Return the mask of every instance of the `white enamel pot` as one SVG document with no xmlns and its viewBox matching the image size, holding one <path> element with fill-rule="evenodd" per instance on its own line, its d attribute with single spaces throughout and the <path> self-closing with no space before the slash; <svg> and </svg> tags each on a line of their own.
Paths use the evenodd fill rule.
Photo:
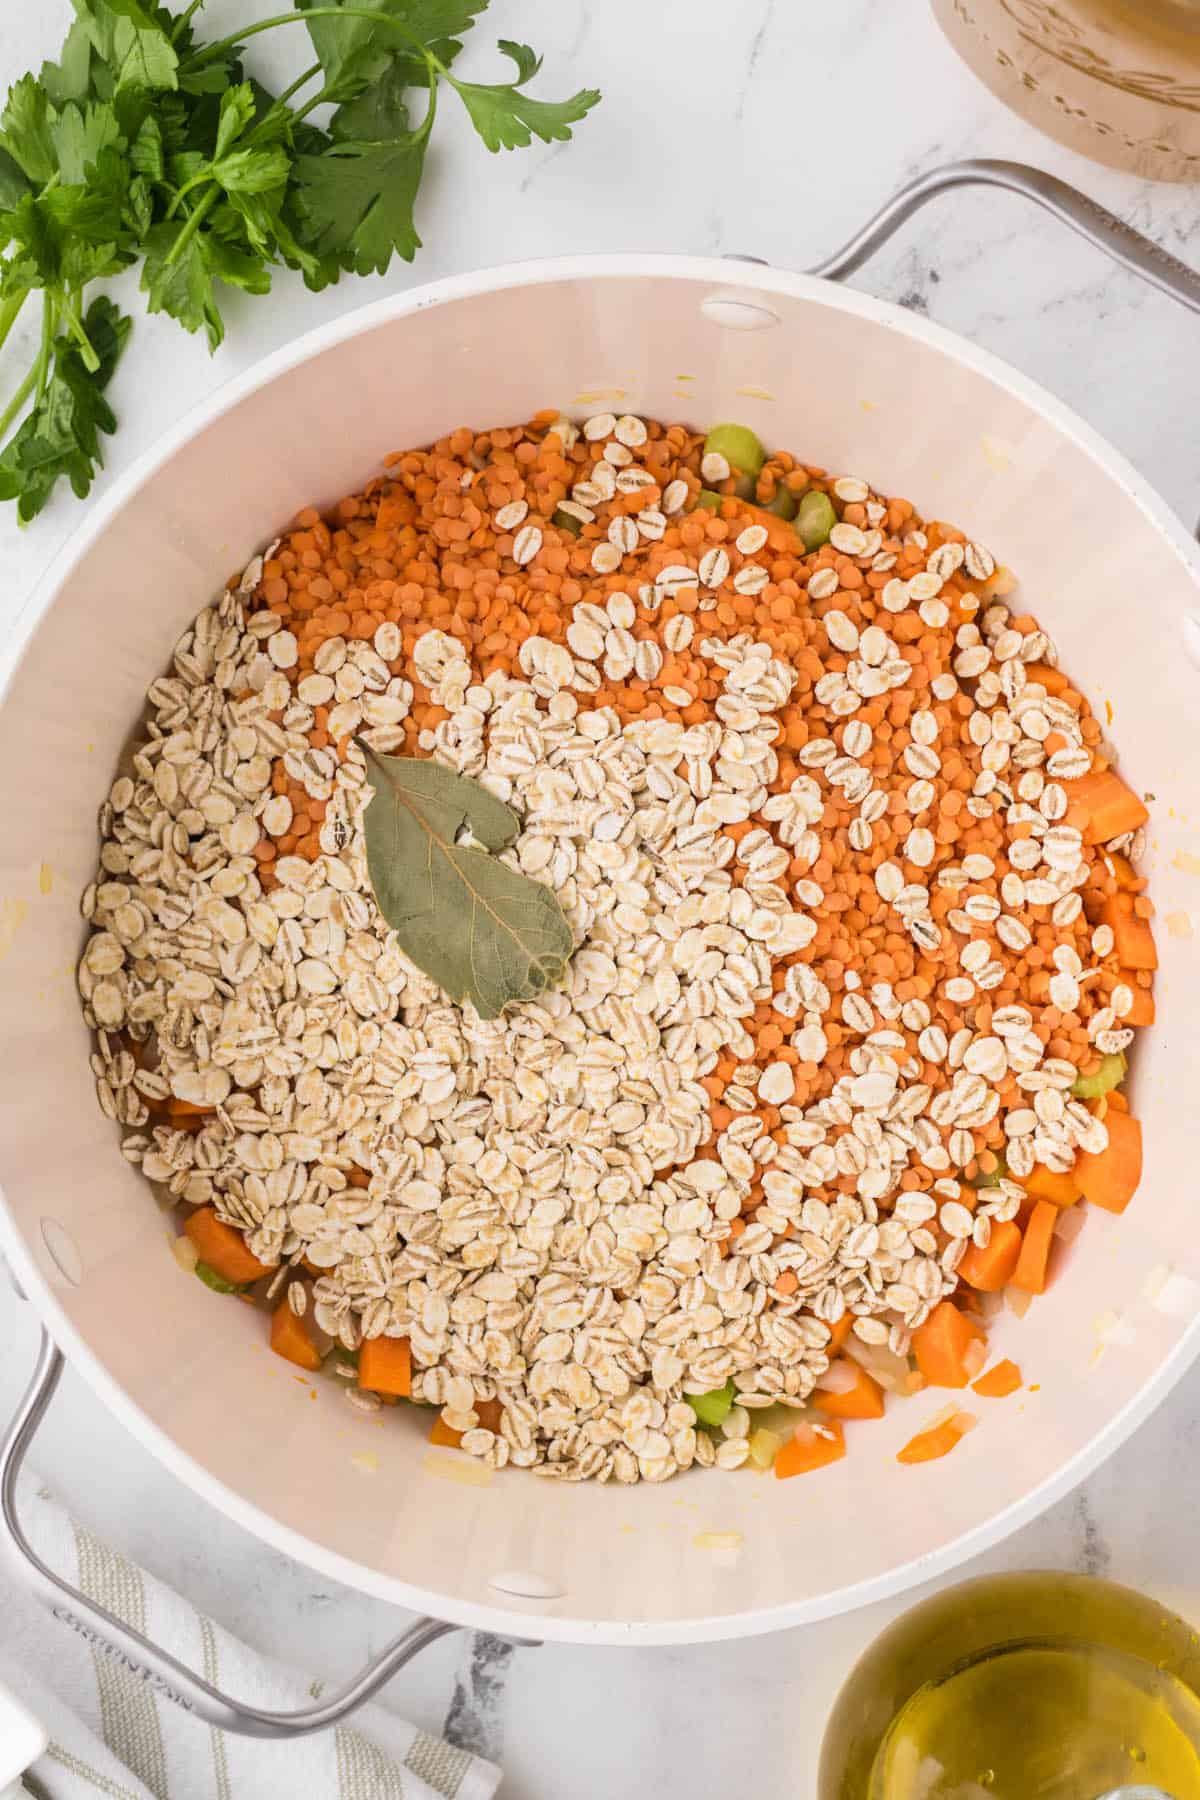
<svg viewBox="0 0 1200 1800">
<path fill-rule="evenodd" d="M 1200 972 L 1194 941 L 1162 929 L 1157 1024 L 1138 1048 L 1135 1103 L 1145 1127 L 1146 1175 L 1131 1213 L 1090 1218 L 1059 1284 L 1023 1321 L 1001 1318 L 994 1339 L 1041 1389 L 989 1415 L 958 1455 L 924 1469 L 897 1466 L 894 1453 L 932 1410 L 926 1395 L 854 1435 L 853 1454 L 816 1478 L 787 1481 L 703 1472 L 660 1486 L 559 1486 L 516 1471 L 495 1477 L 453 1452 L 429 1449 L 425 1421 L 400 1409 L 376 1420 L 354 1415 L 332 1383 L 317 1382 L 316 1402 L 266 1346 L 259 1315 L 221 1304 L 173 1263 L 160 1216 L 97 1109 L 72 971 L 83 939 L 78 898 L 96 863 L 96 814 L 149 682 L 196 610 L 300 508 L 354 491 L 388 450 L 427 441 L 460 424 L 499 425 L 551 404 L 577 416 L 600 405 L 703 424 L 725 418 L 967 527 L 1011 565 L 1075 677 L 1112 721 L 1130 781 L 1154 795 L 1149 867 L 1160 916 L 1192 906 L 1200 860 L 1200 560 L 1171 511 L 1109 446 L 1033 383 L 929 322 L 821 279 L 726 261 L 633 255 L 532 264 L 448 280 L 356 311 L 279 353 L 189 417 L 93 510 L 38 599 L 37 624 L 0 708 L 0 1007 L 8 1047 L 0 1117 L 0 1248 L 52 1340 L 0 1460 L 5 1548 L 57 1612 L 109 1641 L 208 1719 L 268 1735 L 322 1727 L 371 1691 L 421 1643 L 454 1624 L 525 1637 L 614 1645 L 699 1642 L 805 1623 L 894 1593 L 949 1569 L 1036 1515 L 1107 1456 L 1174 1384 L 1200 1348 L 1200 1237 L 1195 1228 Z M 61 1350 L 130 1431 L 195 1491 L 269 1544 L 331 1578 L 431 1616 L 332 1701 L 290 1721 L 239 1708 L 62 1586 L 25 1547 L 15 1505 L 15 1472 L 52 1390 Z M 843 272 L 932 191 L 968 179 L 1015 185 L 1195 308 L 1200 282 L 1076 196 L 1030 173 L 978 164 L 933 176 L 898 201 L 825 274 Z M 1119 1319 L 1099 1360 L 1096 1320 Z"/>
</svg>

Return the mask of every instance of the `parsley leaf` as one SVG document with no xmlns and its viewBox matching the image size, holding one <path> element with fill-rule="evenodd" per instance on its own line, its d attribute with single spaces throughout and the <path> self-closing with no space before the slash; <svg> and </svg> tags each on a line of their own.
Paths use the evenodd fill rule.
<svg viewBox="0 0 1200 1800">
<path fill-rule="evenodd" d="M 545 102 L 519 91 L 540 67 L 540 61 L 528 47 L 505 40 L 498 46 L 517 66 L 517 80 L 511 84 L 482 85 L 459 81 L 453 75 L 447 77 L 459 94 L 481 139 L 490 151 L 527 147 L 535 136 L 547 143 L 571 138 L 570 126 L 583 118 L 602 98 L 598 90 L 584 89 L 562 103 Z"/>
<path fill-rule="evenodd" d="M 51 127 L 52 114 L 47 95 L 32 75 L 26 75 L 10 88 L 4 113 L 0 117 L 0 144 L 23 171 L 31 183 L 42 186 L 51 180 L 56 171 L 55 149 Z"/>
<path fill-rule="evenodd" d="M 588 89 L 559 104 L 535 100 L 524 91 L 541 66 L 532 49 L 505 41 L 500 46 L 515 64 L 515 80 L 491 86 L 456 81 L 450 69 L 489 0 L 293 0 L 292 8 L 205 44 L 194 29 L 205 0 L 72 0 L 75 15 L 56 60 L 14 82 L 0 115 L 0 350 L 36 291 L 44 308 L 40 346 L 22 381 L 2 384 L 8 404 L 0 403 L 0 498 L 16 499 L 23 521 L 41 509 L 64 473 L 79 493 L 86 492 L 112 417 L 102 391 L 130 325 L 106 300 L 86 309 L 86 286 L 138 262 L 148 311 L 167 313 L 214 348 L 222 341 L 221 288 L 266 295 L 276 266 L 295 269 L 315 292 L 344 274 L 384 272 L 395 256 L 411 260 L 420 244 L 413 213 L 443 82 L 453 84 L 489 149 L 564 138 L 599 96 Z M 277 98 L 243 68 L 242 55 L 257 33 L 302 19 L 318 59 Z M 323 102 L 334 108 L 327 129 L 312 124 L 308 115 Z M 408 106 L 414 89 L 426 90 L 421 120 L 414 125 Z"/>
<path fill-rule="evenodd" d="M 413 207 L 423 171 L 427 135 L 423 129 L 398 136 L 389 142 L 334 143 L 322 156 L 302 156 L 296 160 L 297 202 L 308 245 L 320 256 L 335 255 L 343 265 L 360 275 L 385 272 L 393 253 L 410 262 L 421 243 L 414 224 Z"/>
<path fill-rule="evenodd" d="M 140 0 L 75 0 L 76 10 L 88 34 L 94 51 L 113 73 L 117 88 L 174 89 L 177 85 L 178 56 L 157 9 L 144 7 Z"/>
<path fill-rule="evenodd" d="M 89 372 L 78 345 L 63 335 L 53 345 L 54 369 L 45 390 L 0 457 L 0 499 L 17 501 L 19 521 L 26 523 L 42 509 L 59 479 L 66 476 L 78 498 L 86 497 L 103 459 L 100 436 L 114 433 L 118 421 L 104 395 L 132 325 L 107 298 L 97 298 L 90 307 L 83 323 L 98 365 Z"/>
</svg>

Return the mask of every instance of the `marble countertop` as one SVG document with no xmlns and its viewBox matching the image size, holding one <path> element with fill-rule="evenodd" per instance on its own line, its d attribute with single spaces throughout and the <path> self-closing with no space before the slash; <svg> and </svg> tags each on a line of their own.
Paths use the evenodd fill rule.
<svg viewBox="0 0 1200 1800">
<path fill-rule="evenodd" d="M 1200 262 L 1200 191 L 1147 185 L 1091 166 L 1033 133 L 977 86 L 944 45 L 922 0 L 846 0 L 822 7 L 758 0 L 718 7 L 714 0 L 493 0 L 474 58 L 494 35 L 530 38 L 545 55 L 547 92 L 598 84 L 606 99 L 573 142 L 489 160 L 457 119 L 441 131 L 418 215 L 429 248 L 385 278 L 312 295 L 285 275 L 272 304 L 230 300 L 228 342 L 214 360 L 167 320 L 138 318 L 135 344 L 113 388 L 122 427 L 97 492 L 194 402 L 308 326 L 388 290 L 476 266 L 557 252 L 633 249 L 752 253 L 797 268 L 825 256 L 904 179 L 939 162 L 978 154 L 1026 159 L 1067 177 L 1176 253 Z M 813 1792 L 812 1764 L 828 1702 L 850 1662 L 895 1608 L 886 1606 L 823 1626 L 733 1644 L 658 1650 L 510 1649 L 486 1638 L 445 1638 L 391 1688 L 388 1701 L 418 1722 L 503 1761 L 506 1800 L 597 1800 L 649 1792 L 701 1800 L 740 1791 L 749 1778 L 768 1800 Z M 923 312 L 1001 355 L 1062 397 L 1127 454 L 1190 525 L 1200 513 L 1200 435 L 1195 431 L 1196 320 L 1011 196 L 971 194 L 949 199 L 906 230 L 855 283 Z M 94 1402 L 81 1381 L 69 1373 L 36 1456 L 45 1479 L 83 1518 L 253 1644 L 329 1677 L 347 1672 L 397 1630 L 396 1611 L 324 1582 L 265 1548 L 175 1483 Z M 1104 1573 L 1154 1592 L 1200 1620 L 1193 1496 L 1200 1487 L 1200 1375 L 1194 1374 L 1088 1485 L 970 1569 L 1058 1566 Z M 23 635 L 33 586 L 80 517 L 75 503 L 61 499 L 27 532 L 0 518 L 0 671 Z M 57 48 L 67 0 L 9 0 L 0 30 L 0 86 Z M 32 1364 L 36 1332 L 30 1313 L 0 1280 L 0 1413 L 11 1409 Z M 208 0 L 207 30 L 274 9 L 266 0 Z M 1146 1480 L 1147 1468 L 1170 1469 L 1170 1482 Z"/>
</svg>

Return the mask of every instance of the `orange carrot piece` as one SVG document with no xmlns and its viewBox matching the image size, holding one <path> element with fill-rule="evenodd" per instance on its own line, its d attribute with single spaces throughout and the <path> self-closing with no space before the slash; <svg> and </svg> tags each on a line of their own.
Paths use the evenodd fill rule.
<svg viewBox="0 0 1200 1800">
<path fill-rule="evenodd" d="M 1155 970 L 1159 964 L 1152 931 L 1146 920 L 1134 914 L 1134 896 L 1122 890 L 1106 897 L 1101 908 L 1100 921 L 1109 925 L 1113 931 L 1115 952 L 1123 967 L 1130 970 Z"/>
<path fill-rule="evenodd" d="M 1022 1183 L 1028 1195 L 1035 1200 L 1048 1201 L 1060 1208 L 1066 1208 L 1075 1204 L 1083 1194 L 1076 1168 L 1065 1172 L 1052 1171 L 1040 1164 L 1035 1165 L 1029 1176 Z"/>
<path fill-rule="evenodd" d="M 863 1368 L 847 1359 L 844 1365 L 854 1368 L 855 1386 L 846 1392 L 834 1392 L 817 1387 L 813 1395 L 813 1405 L 826 1416 L 842 1419 L 877 1419 L 884 1416 L 885 1406 L 883 1388 Z"/>
<path fill-rule="evenodd" d="M 1134 1028 L 1150 1026 L 1155 1022 L 1156 1012 L 1152 988 L 1138 985 L 1132 971 L 1123 971 L 1119 974 L 1121 981 L 1130 988 L 1133 995 L 1133 1004 L 1129 1012 L 1124 1015 L 1120 1023 Z"/>
<path fill-rule="evenodd" d="M 1012 1285 L 1025 1292 L 1037 1295 L 1045 1291 L 1050 1250 L 1060 1210 L 1050 1201 L 1039 1200 L 1034 1207 L 1024 1233 L 1019 1256 L 1011 1278 Z"/>
<path fill-rule="evenodd" d="M 270 1332 L 270 1347 L 276 1354 L 303 1369 L 314 1372 L 321 1368 L 322 1358 L 310 1334 L 306 1321 L 295 1314 L 286 1299 L 272 1313 Z"/>
<path fill-rule="evenodd" d="M 980 1292 L 999 1292 L 1007 1285 L 1017 1265 L 1022 1245 L 1022 1231 L 1011 1221 L 993 1222 L 990 1239 L 986 1249 L 971 1243 L 957 1265 L 957 1275 Z"/>
<path fill-rule="evenodd" d="M 195 1246 L 200 1260 L 206 1263 L 223 1279 L 235 1285 L 252 1283 L 271 1271 L 272 1265 L 266 1265 L 250 1252 L 241 1233 L 218 1218 L 212 1206 L 204 1206 L 193 1212 L 183 1225 L 184 1232 Z"/>
<path fill-rule="evenodd" d="M 961 1440 L 963 1434 L 952 1419 L 916 1435 L 898 1452 L 896 1460 L 903 1464 L 916 1464 L 940 1459 L 950 1453 Z"/>
<path fill-rule="evenodd" d="M 1068 797 L 1068 806 L 1064 822 L 1081 830 L 1085 844 L 1103 843 L 1141 827 L 1149 818 L 1148 809 L 1112 768 L 1093 772 L 1077 779 L 1065 781 L 1063 785 Z"/>
<path fill-rule="evenodd" d="M 1118 1089 L 1112 1089 L 1104 1097 L 1106 1112 L 1114 1110 L 1127 1114 L 1130 1110 L 1127 1098 Z"/>
<path fill-rule="evenodd" d="M 434 1445 L 457 1448 L 461 1446 L 463 1433 L 447 1425 L 440 1412 L 436 1416 L 430 1430 L 429 1442 Z M 474 1409 L 479 1419 L 479 1428 L 499 1432 L 502 1409 L 502 1403 L 497 1400 L 483 1400 L 475 1399 Z"/>
<path fill-rule="evenodd" d="M 827 1353 L 831 1358 L 839 1353 L 844 1346 L 852 1331 L 856 1316 L 847 1310 L 836 1323 L 830 1327 L 831 1336 L 827 1349 Z"/>
<path fill-rule="evenodd" d="M 409 1340 L 404 1338 L 380 1337 L 364 1340 L 360 1350 L 358 1384 L 360 1388 L 395 1397 L 408 1398 L 411 1394 L 411 1354 Z"/>
<path fill-rule="evenodd" d="M 1026 666 L 1026 678 L 1028 682 L 1040 684 L 1051 696 L 1057 696 L 1066 691 L 1069 686 L 1069 681 L 1062 671 L 1049 665 L 1031 663 Z"/>
<path fill-rule="evenodd" d="M 1138 876 L 1130 861 L 1123 853 L 1109 850 L 1104 853 L 1111 867 L 1119 888 L 1135 893 L 1143 892 L 1147 885 L 1146 880 Z"/>
<path fill-rule="evenodd" d="M 912 1347 L 921 1373 L 930 1385 L 959 1388 L 967 1387 L 969 1374 L 964 1358 L 971 1343 L 983 1337 L 981 1329 L 949 1300 L 942 1300 L 924 1323 L 912 1333 Z"/>
<path fill-rule="evenodd" d="M 810 1428 L 798 1427 L 798 1432 L 781 1447 L 775 1459 L 774 1470 L 776 1478 L 785 1479 L 820 1469 L 841 1460 L 845 1455 L 844 1431 L 840 1422 L 835 1421 L 823 1429 L 831 1435 L 825 1436 Z"/>
<path fill-rule="evenodd" d="M 972 1384 L 973 1391 L 986 1398 L 1005 1398 L 1022 1387 L 1022 1376 L 1020 1368 L 1011 1360 L 1005 1359 L 996 1364 Z"/>
<path fill-rule="evenodd" d="M 1110 1109 L 1104 1118 L 1110 1139 L 1105 1150 L 1098 1153 L 1079 1153 L 1076 1169 L 1082 1190 L 1089 1202 L 1111 1212 L 1123 1213 L 1132 1198 L 1140 1180 L 1142 1168 L 1142 1135 L 1140 1122 L 1130 1114 Z"/>
</svg>

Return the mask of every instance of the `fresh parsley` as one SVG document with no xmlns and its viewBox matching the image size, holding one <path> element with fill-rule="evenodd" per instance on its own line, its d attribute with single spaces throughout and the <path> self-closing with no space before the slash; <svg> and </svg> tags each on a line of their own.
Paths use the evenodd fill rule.
<svg viewBox="0 0 1200 1800">
<path fill-rule="evenodd" d="M 0 349 L 36 295 L 42 319 L 33 364 L 9 389 L 0 382 L 0 500 L 14 500 L 23 523 L 37 515 L 64 476 L 78 496 L 87 495 L 116 419 L 104 394 L 132 326 L 110 299 L 87 297 L 90 285 L 137 266 L 148 312 L 165 312 L 216 348 L 223 338 L 222 290 L 268 294 L 276 267 L 295 269 L 314 290 L 350 274 L 384 273 L 395 256 L 411 261 L 420 245 L 414 210 L 442 94 L 460 100 L 485 146 L 492 152 L 565 139 L 601 96 L 588 88 L 559 103 L 540 100 L 526 91 L 541 65 L 531 48 L 504 40 L 498 46 L 516 67 L 513 80 L 492 85 L 463 81 L 453 72 L 463 41 L 489 0 L 308 0 L 205 45 L 194 30 L 204 0 L 169 7 L 151 0 L 72 0 L 75 16 L 56 61 L 12 84 L 0 121 Z M 315 60 L 284 93 L 273 95 L 248 73 L 242 58 L 255 36 L 291 25 L 306 31 Z"/>
</svg>

